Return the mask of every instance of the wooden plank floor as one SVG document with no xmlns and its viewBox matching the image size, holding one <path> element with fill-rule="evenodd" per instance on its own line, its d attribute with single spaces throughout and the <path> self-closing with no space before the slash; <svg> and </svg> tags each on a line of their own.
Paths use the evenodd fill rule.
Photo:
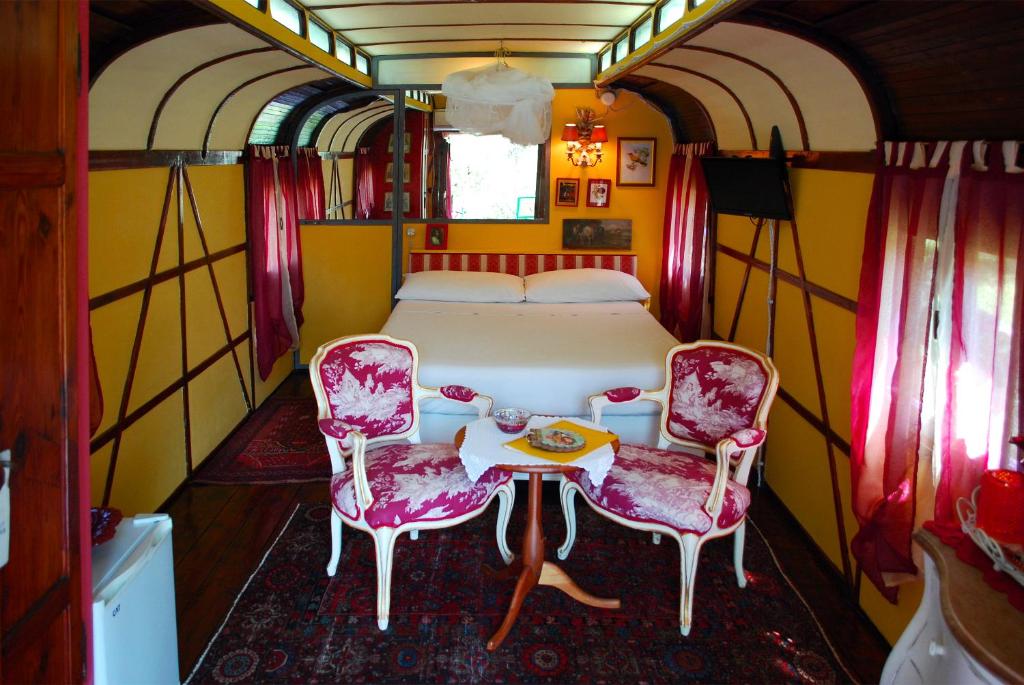
<svg viewBox="0 0 1024 685">
<path fill-rule="evenodd" d="M 304 484 L 258 485 L 206 485 L 186 484 L 164 509 L 173 519 L 173 533 L 180 669 L 182 680 L 187 677 L 266 550 L 297 504 L 328 502 L 327 482 Z M 796 585 L 840 655 L 860 682 L 877 682 L 890 647 L 862 612 L 849 600 L 839 575 L 812 546 L 791 516 L 768 488 L 755 489 L 749 516 L 769 542 L 787 576 Z M 289 378 L 277 392 L 283 395 L 311 395 L 306 377 L 298 373 Z M 517 494 L 515 516 L 521 516 L 526 497 L 525 489 Z M 558 497 L 556 490 L 544 494 L 545 499 Z"/>
</svg>

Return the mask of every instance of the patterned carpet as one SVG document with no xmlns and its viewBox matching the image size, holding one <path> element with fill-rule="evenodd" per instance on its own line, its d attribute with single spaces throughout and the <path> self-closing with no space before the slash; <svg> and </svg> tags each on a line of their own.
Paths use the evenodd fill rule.
<svg viewBox="0 0 1024 685">
<path fill-rule="evenodd" d="M 484 645 L 504 615 L 514 585 L 484 576 L 480 566 L 501 564 L 493 539 L 497 507 L 458 528 L 422 532 L 418 542 L 403 536 L 396 545 L 390 627 L 381 633 L 375 622 L 375 570 L 371 537 L 346 527 L 339 573 L 331 580 L 324 571 L 329 549 L 329 507 L 301 505 L 236 600 L 235 605 L 190 676 L 191 683 L 606 683 L 755 682 L 832 683 L 852 680 L 833 654 L 811 613 L 780 572 L 762 536 L 750 525 L 746 547 L 747 589 L 737 588 L 731 562 L 731 537 L 704 546 L 695 594 L 693 630 L 687 639 L 678 632 L 679 552 L 674 542 L 653 546 L 650 536 L 613 524 L 580 504 L 576 549 L 562 566 L 588 591 L 622 598 L 621 611 L 590 609 L 551 587 L 537 588 L 528 596 L 516 625 L 497 652 L 487 653 Z M 554 497 L 543 509 L 550 559 L 565 527 Z M 517 502 L 509 535 L 515 549 L 526 498 Z"/>
<path fill-rule="evenodd" d="M 210 456 L 194 476 L 194 482 L 221 484 L 265 484 L 329 480 L 331 472 L 326 444 L 316 425 L 317 406 L 313 398 L 281 397 L 275 396 L 267 399 L 234 435 L 214 454 Z"/>
</svg>

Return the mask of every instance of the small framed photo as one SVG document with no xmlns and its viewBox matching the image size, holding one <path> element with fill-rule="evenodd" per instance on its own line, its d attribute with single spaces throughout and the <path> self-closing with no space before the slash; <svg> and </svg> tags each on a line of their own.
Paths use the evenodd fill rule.
<svg viewBox="0 0 1024 685">
<path fill-rule="evenodd" d="M 409 153 L 411 149 L 411 132 L 404 132 L 403 153 Z M 392 153 L 394 150 L 394 134 L 389 135 L 387 151 Z"/>
<path fill-rule="evenodd" d="M 611 179 L 589 179 L 588 184 L 586 207 L 608 208 L 609 204 L 611 188 Z"/>
<path fill-rule="evenodd" d="M 385 191 L 384 212 L 392 212 L 394 204 L 393 199 L 393 191 Z M 407 191 L 402 193 L 403 201 L 403 212 L 408 214 L 410 206 L 410 193 Z"/>
<path fill-rule="evenodd" d="M 620 186 L 655 186 L 656 138 L 625 138 L 619 137 L 617 144 L 617 173 L 616 184 Z"/>
<path fill-rule="evenodd" d="M 579 179 L 565 178 L 557 178 L 556 183 L 555 206 L 578 206 L 579 192 L 579 187 L 580 183 Z"/>
<path fill-rule="evenodd" d="M 385 183 L 393 183 L 394 171 L 394 166 L 393 162 L 388 162 L 386 166 Z M 405 184 L 411 183 L 411 164 L 407 162 L 403 164 L 403 180 Z"/>
<path fill-rule="evenodd" d="M 424 248 L 430 250 L 443 250 L 447 249 L 448 225 L 444 224 L 426 224 L 426 230 L 425 243 Z"/>
</svg>

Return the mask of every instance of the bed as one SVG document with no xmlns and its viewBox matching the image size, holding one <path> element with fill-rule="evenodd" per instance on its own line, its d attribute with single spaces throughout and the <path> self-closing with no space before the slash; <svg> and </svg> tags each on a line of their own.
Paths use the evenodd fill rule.
<svg viewBox="0 0 1024 685">
<path fill-rule="evenodd" d="M 587 396 L 624 384 L 649 388 L 663 385 L 666 351 L 678 342 L 648 313 L 641 296 L 646 294 L 635 280 L 642 294 L 628 293 L 634 300 L 555 302 L 458 301 L 464 291 L 467 299 L 489 299 L 476 286 L 435 295 L 434 289 L 420 292 L 423 297 L 439 296 L 444 300 L 402 298 L 380 332 L 415 342 L 420 354 L 419 381 L 426 386 L 461 384 L 494 397 L 495 407 L 519 406 L 537 413 L 588 417 Z M 542 255 L 414 252 L 410 255 L 409 274 L 434 271 L 508 274 L 509 282 L 550 272 L 581 268 L 570 279 L 611 274 L 590 272 L 596 268 L 633 275 L 636 270 L 636 256 L 627 254 L 605 255 L 579 254 Z M 639 402 L 608 416 L 608 425 L 629 442 L 656 442 L 658 406 Z M 425 442 L 447 441 L 470 417 L 454 403 L 436 400 L 423 405 L 421 436 Z M 579 284 L 573 291 L 562 286 L 545 292 L 541 299 L 560 299 L 562 292 L 571 299 L 580 299 Z M 584 299 L 603 298 L 605 291 L 588 280 Z M 566 278 L 571 275 L 527 278 L 527 291 L 541 293 L 529 284 Z M 617 287 L 607 296 L 619 297 Z"/>
</svg>

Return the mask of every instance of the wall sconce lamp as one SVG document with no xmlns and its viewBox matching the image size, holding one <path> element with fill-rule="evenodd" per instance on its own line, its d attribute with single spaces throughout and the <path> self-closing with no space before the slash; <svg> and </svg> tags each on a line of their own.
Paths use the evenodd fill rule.
<svg viewBox="0 0 1024 685">
<path fill-rule="evenodd" d="M 568 123 L 564 125 L 561 136 L 561 140 L 566 142 L 566 151 L 567 159 L 573 166 L 586 167 L 592 167 L 598 165 L 602 160 L 602 143 L 608 142 L 608 137 L 605 125 L 594 125 L 595 114 L 591 108 L 577 108 L 577 123 Z"/>
</svg>

